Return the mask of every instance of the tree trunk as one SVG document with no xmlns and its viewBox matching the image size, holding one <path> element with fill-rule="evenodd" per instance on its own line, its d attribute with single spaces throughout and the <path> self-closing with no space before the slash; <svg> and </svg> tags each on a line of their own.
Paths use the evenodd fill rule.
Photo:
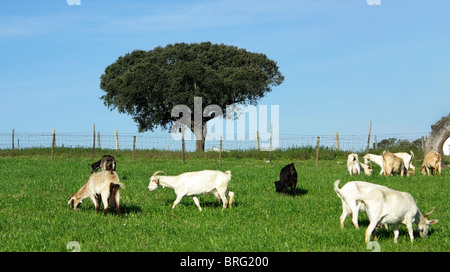
<svg viewBox="0 0 450 272">
<path fill-rule="evenodd" d="M 205 148 L 205 140 L 207 131 L 206 124 L 205 122 L 202 126 L 202 130 L 201 133 L 195 133 L 194 131 L 194 134 L 196 138 L 196 152 L 204 152 Z"/>
<path fill-rule="evenodd" d="M 204 139 L 200 139 L 202 140 L 196 140 L 196 152 L 202 152 L 204 151 L 205 143 Z"/>
</svg>

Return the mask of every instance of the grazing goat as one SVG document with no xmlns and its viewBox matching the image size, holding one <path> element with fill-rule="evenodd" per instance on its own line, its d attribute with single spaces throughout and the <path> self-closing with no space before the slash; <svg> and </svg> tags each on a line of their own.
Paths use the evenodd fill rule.
<svg viewBox="0 0 450 272">
<path fill-rule="evenodd" d="M 202 211 L 199 201 L 197 196 L 203 194 L 213 194 L 223 201 L 223 209 L 226 209 L 227 204 L 231 209 L 234 197 L 234 192 L 229 191 L 227 187 L 231 179 L 231 171 L 229 170 L 225 172 L 214 170 L 204 170 L 202 171 L 184 173 L 177 176 L 159 176 L 158 174 L 164 171 L 157 171 L 152 175 L 147 190 L 152 191 L 158 188 L 159 186 L 172 188 L 177 196 L 172 206 L 172 210 L 180 202 L 183 196 L 192 196 L 195 203 L 199 210 Z M 230 197 L 229 202 L 226 198 L 227 194 Z"/>
<path fill-rule="evenodd" d="M 283 192 L 287 195 L 287 190 L 290 186 L 293 197 L 295 197 L 295 191 L 297 183 L 297 172 L 294 166 L 294 163 L 290 163 L 292 164 L 287 165 L 281 169 L 279 176 L 279 181 L 273 182 L 275 184 L 276 188 L 276 192 Z"/>
<path fill-rule="evenodd" d="M 72 209 L 76 210 L 82 202 L 85 199 L 89 197 L 94 204 L 97 213 L 99 212 L 100 202 L 103 202 L 104 210 L 104 215 L 107 215 L 108 205 L 115 206 L 118 216 L 120 216 L 120 211 L 119 202 L 120 198 L 119 187 L 125 189 L 125 185 L 120 181 L 118 176 L 116 172 L 103 171 L 101 172 L 96 172 L 91 175 L 86 184 L 83 185 L 78 191 L 78 192 L 70 196 L 68 202 Z"/>
<path fill-rule="evenodd" d="M 369 217 L 370 223 L 365 233 L 365 242 L 369 243 L 373 230 L 379 225 L 384 225 L 386 228 L 388 224 L 393 224 L 394 238 L 394 243 L 397 243 L 399 234 L 399 224 L 406 225 L 411 242 L 414 242 L 413 227 L 413 223 L 417 224 L 417 226 L 421 238 L 427 238 L 430 225 L 437 223 L 439 220 L 429 220 L 428 217 L 434 210 L 424 215 L 422 215 L 414 199 L 409 193 L 397 191 L 384 186 L 380 187 L 374 188 L 366 194 L 360 196 L 356 201 L 356 205 L 363 205 Z"/>
<path fill-rule="evenodd" d="M 364 157 L 364 164 L 368 165 L 371 162 L 373 162 L 381 167 L 380 175 L 383 175 L 384 171 L 383 164 L 382 156 L 380 155 L 370 154 L 366 154 Z"/>
<path fill-rule="evenodd" d="M 414 153 L 410 150 L 410 154 L 404 152 L 394 153 L 393 154 L 398 157 L 402 158 L 404 162 L 406 171 L 410 169 L 409 168 L 413 169 L 412 175 L 415 171 L 415 168 L 412 163 L 414 157 Z M 380 175 L 383 175 L 384 173 L 383 160 L 382 155 L 368 154 L 367 153 L 364 157 L 364 164 L 368 165 L 371 162 L 373 162 L 381 167 Z"/>
<path fill-rule="evenodd" d="M 334 190 L 338 196 L 341 200 L 342 204 L 342 213 L 340 217 L 340 226 L 343 230 L 345 220 L 348 214 L 352 218 L 352 222 L 355 228 L 359 229 L 358 220 L 359 211 L 365 211 L 364 205 L 356 203 L 356 200 L 360 199 L 369 194 L 372 190 L 376 189 L 383 186 L 362 181 L 353 181 L 346 183 L 340 190 L 338 186 L 341 180 L 336 180 L 334 183 Z"/>
<path fill-rule="evenodd" d="M 107 170 L 111 171 L 109 172 L 116 171 L 116 161 L 113 155 L 104 155 L 100 160 L 94 163 L 90 164 L 88 165 L 90 165 L 92 169 L 91 173 L 93 173 L 97 171 L 100 167 L 102 170 L 103 171 L 109 171 Z"/>
<path fill-rule="evenodd" d="M 360 165 L 363 169 L 366 175 L 371 176 L 372 172 L 373 172 L 373 168 L 372 164 L 367 165 L 365 164 L 360 164 Z"/>
<path fill-rule="evenodd" d="M 358 155 L 354 153 L 352 153 L 348 155 L 347 164 L 347 168 L 349 172 L 350 175 L 359 175 L 360 173 L 360 168 L 361 168 Z"/>
<path fill-rule="evenodd" d="M 393 176 L 395 172 L 403 176 L 405 171 L 405 165 L 403 159 L 394 155 L 393 153 L 386 151 L 384 151 L 382 156 L 384 172 L 385 176 L 389 176 L 392 174 Z"/>
<path fill-rule="evenodd" d="M 415 172 L 415 168 L 412 163 L 413 159 L 414 159 L 414 155 L 413 151 L 410 150 L 410 154 L 409 154 L 405 152 L 400 152 L 394 153 L 394 155 L 402 159 L 403 159 L 404 165 L 406 170 L 412 169 L 412 174 L 416 173 Z"/>
<path fill-rule="evenodd" d="M 436 174 L 438 171 L 440 176 L 441 176 L 441 157 L 439 153 L 433 150 L 429 151 L 424 158 L 422 165 L 420 169 L 423 175 L 427 174 L 429 177 L 433 170 Z"/>
</svg>

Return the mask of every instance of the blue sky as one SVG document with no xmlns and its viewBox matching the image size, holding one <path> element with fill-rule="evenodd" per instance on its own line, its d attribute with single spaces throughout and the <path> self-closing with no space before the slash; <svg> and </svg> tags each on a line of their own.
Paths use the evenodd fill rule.
<svg viewBox="0 0 450 272">
<path fill-rule="evenodd" d="M 136 133 L 138 128 L 130 116 L 109 110 L 99 97 L 104 93 L 99 87 L 100 78 L 105 68 L 119 57 L 136 49 L 148 50 L 178 42 L 197 42 L 208 41 L 236 46 L 254 52 L 263 53 L 277 62 L 286 80 L 260 101 L 260 105 L 279 105 L 280 133 L 318 135 L 330 134 L 355 135 L 367 134 L 371 119 L 373 134 L 418 133 L 429 133 L 431 124 L 450 113 L 450 0 L 381 0 L 381 5 L 368 5 L 366 0 L 288 0 L 272 1 L 264 0 L 130 1 L 106 1 L 80 0 L 81 5 L 68 5 L 66 0 L 46 1 L 4 1 L 0 6 L 0 132 L 48 132 L 54 129 L 60 132 L 90 132 L 94 122 L 98 131 Z"/>
</svg>

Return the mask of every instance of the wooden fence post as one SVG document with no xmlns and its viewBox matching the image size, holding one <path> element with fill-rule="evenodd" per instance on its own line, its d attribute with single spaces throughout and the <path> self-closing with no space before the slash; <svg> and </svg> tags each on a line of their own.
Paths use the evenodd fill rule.
<svg viewBox="0 0 450 272">
<path fill-rule="evenodd" d="M 51 160 L 53 160 L 54 156 L 54 151 L 56 143 L 55 140 L 56 136 L 55 138 L 55 129 L 53 129 L 52 134 L 52 143 L 51 156 Z"/>
<path fill-rule="evenodd" d="M 14 128 L 12 131 L 12 158 L 14 158 Z"/>
<path fill-rule="evenodd" d="M 374 141 L 375 139 L 374 147 L 376 151 L 378 148 L 377 137 L 375 134 L 374 138 L 375 136 Z"/>
<path fill-rule="evenodd" d="M 133 162 L 135 159 L 135 150 L 136 140 L 136 136 L 133 136 Z"/>
<path fill-rule="evenodd" d="M 98 148 L 101 149 L 100 133 L 101 132 L 97 132 L 97 136 Z"/>
<path fill-rule="evenodd" d="M 424 136 L 421 137 L 422 150 L 425 154 L 425 141 L 426 143 Z"/>
<path fill-rule="evenodd" d="M 272 146 L 273 132 L 273 126 L 271 122 L 270 131 L 270 140 L 269 155 L 269 163 L 272 164 L 272 150 L 273 144 Z"/>
<path fill-rule="evenodd" d="M 318 135 L 317 139 L 316 152 L 316 163 L 315 161 L 316 166 L 318 166 L 319 160 L 319 152 L 320 142 L 320 138 Z"/>
<path fill-rule="evenodd" d="M 95 129 L 95 122 L 93 125 L 93 149 L 92 158 L 95 158 L 95 140 L 96 136 Z"/>
<path fill-rule="evenodd" d="M 256 148 L 259 152 L 260 148 L 259 133 L 257 129 L 256 134 Z"/>
<path fill-rule="evenodd" d="M 181 126 L 182 138 L 182 155 L 183 163 L 186 163 L 186 157 L 185 152 L 186 154 L 185 143 L 184 134 L 185 132 L 184 125 Z"/>
<path fill-rule="evenodd" d="M 340 149 L 339 137 L 338 132 L 335 132 L 335 141 L 336 151 L 339 151 Z"/>
<path fill-rule="evenodd" d="M 372 125 L 372 121 L 370 119 L 370 122 L 369 131 L 367 144 L 366 153 L 369 153 L 370 144 L 371 130 Z"/>
<path fill-rule="evenodd" d="M 221 163 L 222 159 L 221 161 L 222 155 L 222 137 L 220 137 L 220 141 L 219 154 L 219 163 Z"/>
<path fill-rule="evenodd" d="M 119 149 L 119 145 L 118 132 L 119 131 L 115 130 L 115 138 L 116 148 L 117 152 Z"/>
</svg>

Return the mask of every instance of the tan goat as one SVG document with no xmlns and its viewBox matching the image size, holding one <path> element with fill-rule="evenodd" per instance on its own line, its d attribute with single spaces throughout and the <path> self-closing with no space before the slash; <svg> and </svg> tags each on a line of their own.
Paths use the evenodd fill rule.
<svg viewBox="0 0 450 272">
<path fill-rule="evenodd" d="M 420 169 L 423 175 L 428 174 L 428 177 L 433 171 L 437 172 L 438 170 L 440 177 L 441 175 L 441 158 L 440 154 L 433 150 L 431 150 L 431 151 L 427 153 L 423 161 L 422 165 Z"/>
<path fill-rule="evenodd" d="M 384 172 L 385 176 L 389 176 L 392 174 L 397 173 L 401 175 L 402 176 L 404 176 L 405 169 L 405 165 L 403 159 L 394 155 L 394 154 L 388 151 L 383 151 L 382 159 L 383 163 Z"/>
<path fill-rule="evenodd" d="M 92 201 L 98 214 L 100 206 L 100 202 L 103 202 L 104 210 L 104 215 L 106 215 L 108 210 L 108 205 L 115 206 L 118 216 L 120 216 L 120 212 L 119 203 L 120 198 L 119 187 L 125 189 L 125 185 L 120 182 L 117 172 L 104 171 L 100 172 L 96 172 L 92 173 L 86 184 L 83 185 L 78 191 L 78 192 L 70 196 L 68 203 L 72 209 L 76 210 L 82 202 L 85 199 L 89 197 Z"/>
</svg>

